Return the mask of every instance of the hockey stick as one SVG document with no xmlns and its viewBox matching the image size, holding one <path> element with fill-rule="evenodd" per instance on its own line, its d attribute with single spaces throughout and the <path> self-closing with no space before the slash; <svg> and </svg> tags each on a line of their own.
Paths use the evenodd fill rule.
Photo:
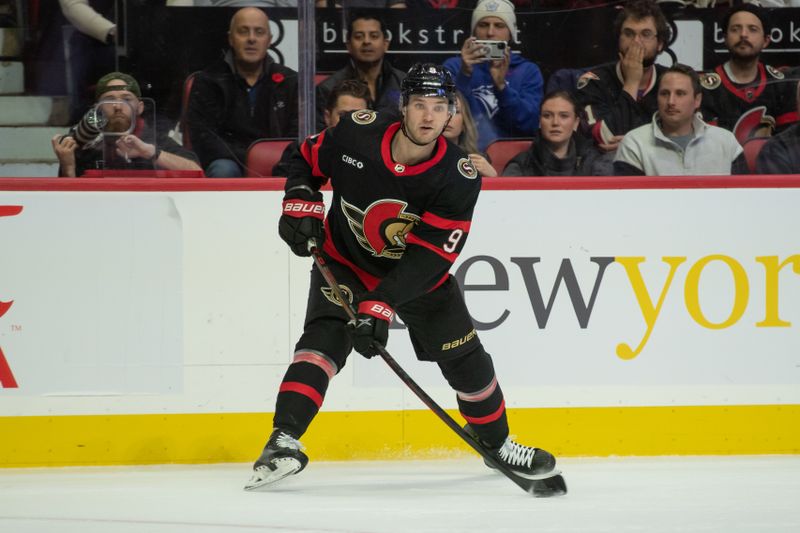
<svg viewBox="0 0 800 533">
<path fill-rule="evenodd" d="M 381 357 L 407 387 L 439 418 L 465 442 L 484 458 L 485 462 L 500 472 L 525 491 L 537 497 L 544 497 L 565 494 L 567 491 L 565 482 L 560 474 L 540 479 L 529 479 L 517 475 L 484 448 L 473 436 L 468 433 L 425 392 L 403 369 L 382 345 L 374 341 L 373 345 Z M 314 240 L 310 240 L 308 248 L 318 269 L 335 296 L 338 299 L 350 320 L 355 320 L 356 313 L 352 306 L 345 298 L 336 280 L 321 254 Z"/>
</svg>

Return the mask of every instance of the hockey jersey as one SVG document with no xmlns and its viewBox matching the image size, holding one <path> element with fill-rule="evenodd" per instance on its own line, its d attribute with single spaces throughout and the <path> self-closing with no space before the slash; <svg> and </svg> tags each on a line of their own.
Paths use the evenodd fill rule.
<svg viewBox="0 0 800 533">
<path fill-rule="evenodd" d="M 660 65 L 654 65 L 654 72 L 646 89 L 635 99 L 623 90 L 624 82 L 619 64 L 615 62 L 597 66 L 584 73 L 578 78 L 576 96 L 579 107 L 584 109 L 592 136 L 597 144 L 609 143 L 612 136 L 625 134 L 635 128 L 650 122 L 654 113 L 658 110 L 657 93 L 657 83 L 665 68 Z"/>
<path fill-rule="evenodd" d="M 758 74 L 753 82 L 746 84 L 739 84 L 733 81 L 726 64 L 719 65 L 714 71 L 701 74 L 700 79 L 703 90 L 701 109 L 705 121 L 732 131 L 741 144 L 754 135 L 758 129 L 767 126 L 774 130 L 781 130 L 799 119 L 795 103 L 794 84 L 785 79 L 784 74 L 771 66 L 758 62 Z"/>
<path fill-rule="evenodd" d="M 337 125 L 307 139 L 290 160 L 286 191 L 301 184 L 317 190 L 329 179 L 333 192 L 333 200 L 325 219 L 326 239 L 323 250 L 330 258 L 349 267 L 369 290 L 377 292 L 381 298 L 394 306 L 410 301 L 444 282 L 453 263 L 462 249 L 470 229 L 471 219 L 481 186 L 481 177 L 464 151 L 439 136 L 431 159 L 415 165 L 405 165 L 392 160 L 391 143 L 401 124 L 382 117 L 376 111 L 360 110 L 342 118 Z"/>
</svg>

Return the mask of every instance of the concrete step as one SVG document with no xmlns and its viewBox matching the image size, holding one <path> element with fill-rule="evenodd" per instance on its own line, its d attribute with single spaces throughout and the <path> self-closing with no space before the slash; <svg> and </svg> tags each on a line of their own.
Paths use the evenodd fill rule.
<svg viewBox="0 0 800 533">
<path fill-rule="evenodd" d="M 0 28 L 0 57 L 7 58 L 16 58 L 21 55 L 22 47 L 23 31 L 19 28 Z"/>
<path fill-rule="evenodd" d="M 0 162 L 0 177 L 57 177 L 58 171 L 58 163 L 6 163 Z"/>
<path fill-rule="evenodd" d="M 52 149 L 51 138 L 57 134 L 63 134 L 67 132 L 67 127 L 12 127 L 0 126 L 0 163 L 52 163 L 58 161 Z"/>
<path fill-rule="evenodd" d="M 0 61 L 0 95 L 16 94 L 20 94 L 24 93 L 24 66 L 22 62 L 18 61 Z"/>
<path fill-rule="evenodd" d="M 0 126 L 20 126 L 35 125 L 42 126 L 46 125 L 53 126 L 67 126 L 69 116 L 67 97 L 35 96 L 20 96 L 0 95 Z"/>
</svg>

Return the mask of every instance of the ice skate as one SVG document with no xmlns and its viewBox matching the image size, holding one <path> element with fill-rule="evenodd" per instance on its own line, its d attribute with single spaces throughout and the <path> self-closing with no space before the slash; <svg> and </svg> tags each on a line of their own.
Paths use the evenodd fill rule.
<svg viewBox="0 0 800 533">
<path fill-rule="evenodd" d="M 290 434 L 280 429 L 274 429 L 259 458 L 255 463 L 252 477 L 244 488 L 249 491 L 258 489 L 291 475 L 298 473 L 304 469 L 308 462 L 308 456 L 302 451 L 304 447 L 297 439 Z"/>
<path fill-rule="evenodd" d="M 560 474 L 560 470 L 555 470 L 556 460 L 552 454 L 542 449 L 523 445 L 514 441 L 512 436 L 508 436 L 500 447 L 492 447 L 485 444 L 477 435 L 471 426 L 465 425 L 464 430 L 474 438 L 502 464 L 509 468 L 515 474 L 529 480 L 545 479 Z M 495 468 L 489 461 L 484 460 L 488 467 Z"/>
<path fill-rule="evenodd" d="M 463 429 L 472 437 L 501 464 L 507 468 L 512 474 L 526 480 L 523 484 L 526 490 L 536 497 L 549 497 L 563 495 L 567 493 L 566 483 L 560 471 L 555 468 L 556 460 L 553 455 L 542 449 L 522 445 L 514 441 L 512 436 L 508 436 L 500 447 L 491 447 L 486 445 L 477 435 L 468 423 Z M 496 468 L 491 461 L 484 459 L 485 464 L 491 468 Z"/>
</svg>

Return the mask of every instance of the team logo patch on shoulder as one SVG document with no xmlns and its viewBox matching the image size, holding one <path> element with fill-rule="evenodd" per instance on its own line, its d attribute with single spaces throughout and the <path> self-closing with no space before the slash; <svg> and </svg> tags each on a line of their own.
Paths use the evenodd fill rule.
<svg viewBox="0 0 800 533">
<path fill-rule="evenodd" d="M 469 158 L 462 158 L 458 160 L 457 165 L 458 171 L 465 177 L 469 179 L 473 179 L 477 178 L 478 174 L 477 170 L 472 162 Z"/>
<path fill-rule="evenodd" d="M 785 77 L 784 73 L 777 69 L 769 65 L 765 65 L 767 72 L 772 76 L 777 79 L 781 80 L 785 78 Z"/>
<path fill-rule="evenodd" d="M 587 71 L 578 78 L 577 85 L 577 89 L 582 89 L 588 84 L 590 80 L 599 80 L 599 77 L 591 71 Z"/>
<path fill-rule="evenodd" d="M 702 87 L 708 90 L 712 90 L 718 88 L 721 84 L 721 77 L 717 73 L 714 72 L 702 73 L 698 76 Z"/>
<path fill-rule="evenodd" d="M 353 121 L 357 124 L 362 125 L 366 125 L 374 122 L 377 117 L 377 113 L 372 110 L 360 110 L 352 113 L 351 116 Z"/>
</svg>

